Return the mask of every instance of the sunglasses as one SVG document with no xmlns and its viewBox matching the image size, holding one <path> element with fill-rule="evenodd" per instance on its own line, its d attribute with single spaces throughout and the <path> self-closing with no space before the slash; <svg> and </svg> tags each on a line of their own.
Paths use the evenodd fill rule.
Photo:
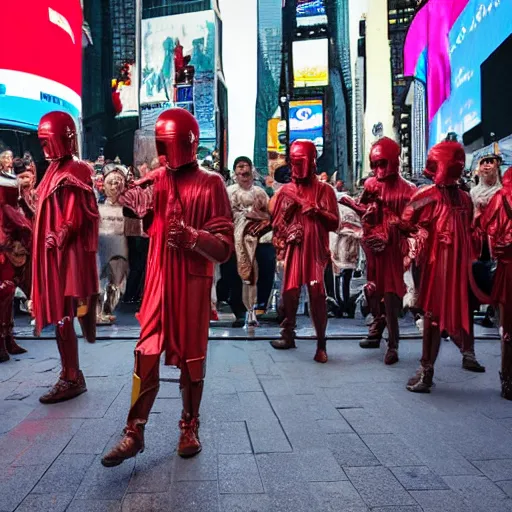
<svg viewBox="0 0 512 512">
<path fill-rule="evenodd" d="M 493 164 L 498 160 L 495 158 L 489 157 L 491 158 L 486 158 L 482 159 L 480 163 L 482 165 L 489 164 Z"/>
<path fill-rule="evenodd" d="M 370 163 L 370 167 L 373 171 L 374 170 L 381 168 L 386 168 L 388 165 L 388 161 L 385 159 L 380 159 L 382 160 L 371 161 Z"/>
</svg>

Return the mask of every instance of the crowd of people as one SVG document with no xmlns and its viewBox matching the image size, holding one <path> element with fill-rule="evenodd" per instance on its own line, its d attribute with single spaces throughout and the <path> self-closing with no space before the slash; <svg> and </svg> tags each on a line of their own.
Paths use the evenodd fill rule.
<svg viewBox="0 0 512 512">
<path fill-rule="evenodd" d="M 159 116 L 155 130 L 158 157 L 149 165 L 129 169 L 117 161 L 103 163 L 96 170 L 77 158 L 76 126 L 69 115 L 55 111 L 41 118 L 38 134 L 49 167 L 35 191 L 35 168 L 29 155 L 15 159 L 10 151 L 0 154 L 0 363 L 25 350 L 14 341 L 12 303 L 16 287 L 21 287 L 29 298 L 37 334 L 46 326 L 54 325 L 63 370 L 57 383 L 39 399 L 46 404 L 72 399 L 88 390 L 80 367 L 73 318 L 79 318 L 85 340 L 95 343 L 97 324 L 115 322 L 115 306 L 124 292 L 124 301 L 142 301 L 140 312 L 141 334 L 135 352 L 132 401 L 123 438 L 101 461 L 106 466 L 116 466 L 144 449 L 144 428 L 159 389 L 159 358 L 165 352 L 165 363 L 179 367 L 183 404 L 178 453 L 185 458 L 200 452 L 199 411 L 203 388 L 209 321 L 216 316 L 216 302 L 228 301 L 236 318 L 234 326 L 256 327 L 278 283 L 281 339 L 270 342 L 276 351 L 296 348 L 296 318 L 302 290 L 307 289 L 309 314 L 317 335 L 315 362 L 328 363 L 326 330 L 328 315 L 354 317 L 356 304 L 350 294 L 350 282 L 365 254 L 366 280 L 363 293 L 367 310 L 373 314 L 367 337 L 359 343 L 362 349 L 379 349 L 385 328 L 389 332 L 384 363 L 391 366 L 399 362 L 399 315 L 409 290 L 408 306 L 422 321 L 423 349 L 419 371 L 406 383 L 409 392 L 428 393 L 433 385 L 434 368 L 442 336 L 450 337 L 460 350 L 465 371 L 485 372 L 475 355 L 473 314 L 481 305 L 492 304 L 500 314 L 502 338 L 501 388 L 504 399 L 512 400 L 512 168 L 500 176 L 501 155 L 492 153 L 480 159 L 477 185 L 469 191 L 462 179 L 466 159 L 463 146 L 453 141 L 440 142 L 429 151 L 425 174 L 433 183 L 419 188 L 400 175 L 400 145 L 385 136 L 375 142 L 370 151 L 371 173 L 355 197 L 344 190 L 343 181 L 317 174 L 316 149 L 312 141 L 296 141 L 291 145 L 288 165 L 277 169 L 272 180 L 257 186 L 252 161 L 243 155 L 235 160 L 231 183 L 218 172 L 207 171 L 197 163 L 199 128 L 194 116 L 182 109 L 169 109 Z"/>
</svg>

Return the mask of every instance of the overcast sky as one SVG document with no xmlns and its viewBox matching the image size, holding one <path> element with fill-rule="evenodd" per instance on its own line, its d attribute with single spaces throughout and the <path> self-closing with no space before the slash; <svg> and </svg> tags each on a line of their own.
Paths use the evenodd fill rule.
<svg viewBox="0 0 512 512">
<path fill-rule="evenodd" d="M 257 0 L 219 0 L 223 23 L 223 33 L 224 73 L 227 81 L 229 105 L 229 166 L 231 170 L 233 161 L 237 156 L 244 155 L 253 158 L 254 146 L 255 118 L 255 109 L 257 86 Z"/>
<path fill-rule="evenodd" d="M 252 157 L 254 149 L 255 107 L 257 88 L 257 0 L 219 0 L 223 23 L 224 71 L 227 83 L 229 100 L 229 168 L 236 156 L 245 155 Z M 368 0 L 349 0 L 350 18 L 350 36 L 352 52 L 352 61 L 356 56 L 358 33 L 358 26 L 361 16 L 367 9 Z"/>
</svg>

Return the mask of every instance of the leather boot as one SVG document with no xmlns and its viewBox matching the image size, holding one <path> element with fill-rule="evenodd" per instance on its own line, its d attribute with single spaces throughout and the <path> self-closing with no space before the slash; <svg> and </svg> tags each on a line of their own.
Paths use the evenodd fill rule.
<svg viewBox="0 0 512 512">
<path fill-rule="evenodd" d="M 406 387 L 409 391 L 417 393 L 430 393 L 431 388 L 433 385 L 433 381 L 434 369 L 432 366 L 428 367 L 425 367 L 422 365 L 417 372 L 415 376 L 410 379 L 409 380 Z"/>
<path fill-rule="evenodd" d="M 315 361 L 321 363 L 327 363 L 328 359 L 326 348 L 327 311 L 326 298 L 323 283 L 310 286 L 308 291 L 311 308 L 311 317 L 317 338 L 317 349 L 314 358 Z"/>
<path fill-rule="evenodd" d="M 360 348 L 367 349 L 376 349 L 380 348 L 381 341 L 384 330 L 386 326 L 386 320 L 384 315 L 380 315 L 375 317 L 372 323 L 370 324 L 368 336 L 362 340 L 359 344 Z"/>
<path fill-rule="evenodd" d="M 6 362 L 10 360 L 10 357 L 8 352 L 6 348 L 6 337 L 4 333 L 2 331 L 2 327 L 0 324 L 0 363 Z"/>
<path fill-rule="evenodd" d="M 501 387 L 501 395 L 504 399 L 512 401 L 512 375 L 508 374 L 503 374 L 505 373 L 501 372 L 498 374 L 500 375 Z"/>
<path fill-rule="evenodd" d="M 145 425 L 141 423 L 131 422 L 125 428 L 123 437 L 120 442 L 113 447 L 101 460 L 102 465 L 106 467 L 116 467 L 128 459 L 135 457 L 138 453 L 142 453 L 144 450 L 144 431 Z"/>
<path fill-rule="evenodd" d="M 179 423 L 180 432 L 180 437 L 178 447 L 178 455 L 183 458 L 189 458 L 198 454 L 203 449 L 199 437 L 199 411 L 204 385 L 204 357 L 191 360 L 187 360 L 186 365 L 182 370 L 180 381 L 182 396 L 183 408 L 182 417 Z"/>
<path fill-rule="evenodd" d="M 96 342 L 96 335 L 97 313 L 97 308 L 99 297 L 98 295 L 93 295 L 88 299 L 87 306 L 87 313 L 83 316 L 79 317 L 79 322 L 81 326 L 83 335 L 87 342 L 92 344 Z"/>
<path fill-rule="evenodd" d="M 44 404 L 52 404 L 68 400 L 76 397 L 87 391 L 85 380 L 83 374 L 79 369 L 78 350 L 78 341 L 73 326 L 73 319 L 68 316 L 58 323 L 56 330 L 56 334 L 57 344 L 61 359 L 62 370 L 58 381 L 49 392 L 40 397 L 39 401 Z"/>
<path fill-rule="evenodd" d="M 296 348 L 295 339 L 296 316 L 300 295 L 300 289 L 293 289 L 284 292 L 282 296 L 283 310 L 285 318 L 281 324 L 281 340 L 276 340 L 269 342 L 274 349 L 281 350 Z"/>
<path fill-rule="evenodd" d="M 474 352 L 463 352 L 462 368 L 465 370 L 477 373 L 485 373 L 486 368 L 477 361 L 476 356 Z"/>
<path fill-rule="evenodd" d="M 183 458 L 190 458 L 201 452 L 202 448 L 198 433 L 199 429 L 199 418 L 195 418 L 184 411 L 182 415 L 182 418 L 179 423 L 180 433 L 178 448 L 178 455 Z"/>
<path fill-rule="evenodd" d="M 23 354 L 27 352 L 27 350 L 17 344 L 13 336 L 13 328 L 14 326 L 12 322 L 11 322 L 8 327 L 6 338 L 6 343 L 5 341 L 7 352 L 12 355 L 18 355 Z"/>
<path fill-rule="evenodd" d="M 500 316 L 503 329 L 501 348 L 502 348 L 502 359 L 500 376 L 501 384 L 501 396 L 507 400 L 512 400 L 512 335 L 510 334 L 512 331 L 512 311 L 510 311 L 511 305 L 505 307 L 501 306 L 501 312 Z"/>
<path fill-rule="evenodd" d="M 398 316 L 402 301 L 401 298 L 394 294 L 388 293 L 384 297 L 386 316 L 386 322 L 388 330 L 388 345 L 384 360 L 386 365 L 391 365 L 396 364 L 399 360 L 398 352 L 399 344 L 399 331 Z"/>
<path fill-rule="evenodd" d="M 135 370 L 133 375 L 131 407 L 128 415 L 127 424 L 124 430 L 122 439 L 102 459 L 102 464 L 106 467 L 114 467 L 144 451 L 144 430 L 148 420 L 151 409 L 159 390 L 159 368 L 160 356 L 156 355 L 144 356 L 135 349 Z"/>
</svg>

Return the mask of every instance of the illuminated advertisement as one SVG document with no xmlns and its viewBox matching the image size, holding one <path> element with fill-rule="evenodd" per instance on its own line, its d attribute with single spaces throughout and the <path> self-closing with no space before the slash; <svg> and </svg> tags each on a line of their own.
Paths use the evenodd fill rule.
<svg viewBox="0 0 512 512">
<path fill-rule="evenodd" d="M 142 128 L 151 129 L 161 111 L 171 106 L 175 106 L 187 109 L 195 115 L 200 125 L 201 139 L 216 139 L 215 106 L 215 29 L 214 12 L 210 10 L 142 20 L 141 90 L 140 95 Z"/>
<path fill-rule="evenodd" d="M 119 72 L 119 77 L 112 80 L 112 100 L 116 117 L 125 117 L 138 116 L 138 93 L 136 83 L 137 69 L 133 62 L 128 62 L 123 65 Z"/>
<path fill-rule="evenodd" d="M 299 139 L 306 139 L 314 142 L 320 157 L 323 152 L 324 136 L 323 132 L 324 124 L 323 105 L 322 100 L 302 100 L 300 101 L 291 101 L 289 111 L 290 135 L 290 143 Z"/>
<path fill-rule="evenodd" d="M 323 24 L 327 24 L 327 18 L 324 0 L 297 0 L 296 12 L 297 26 L 310 26 Z"/>
<path fill-rule="evenodd" d="M 293 41 L 293 65 L 294 87 L 297 88 L 327 86 L 328 82 L 329 67 L 328 62 L 328 39 L 310 39 L 312 40 Z"/>
<path fill-rule="evenodd" d="M 28 0 L 24 1 L 4 0 L 1 8 L 2 19 L 6 21 L 2 26 L 2 47 L 0 53 L 0 124 L 14 125 L 20 127 L 35 129 L 43 115 L 54 110 L 68 111 L 78 122 L 81 112 L 82 64 L 82 12 L 80 0 Z"/>
<path fill-rule="evenodd" d="M 447 133 L 454 132 L 460 137 L 481 122 L 481 74 L 480 67 L 496 48 L 501 45 L 512 32 L 512 2 L 508 0 L 456 0 L 451 6 L 438 0 L 430 1 L 415 17 L 408 35 L 405 47 L 405 74 L 416 76 L 427 83 L 430 126 L 430 146 L 445 138 Z M 448 37 L 442 35 L 437 22 L 433 17 L 442 15 L 446 18 L 446 14 L 434 9 L 438 4 L 453 9 L 448 14 L 453 14 L 446 28 Z M 428 31 L 429 25 L 437 28 Z"/>
</svg>

